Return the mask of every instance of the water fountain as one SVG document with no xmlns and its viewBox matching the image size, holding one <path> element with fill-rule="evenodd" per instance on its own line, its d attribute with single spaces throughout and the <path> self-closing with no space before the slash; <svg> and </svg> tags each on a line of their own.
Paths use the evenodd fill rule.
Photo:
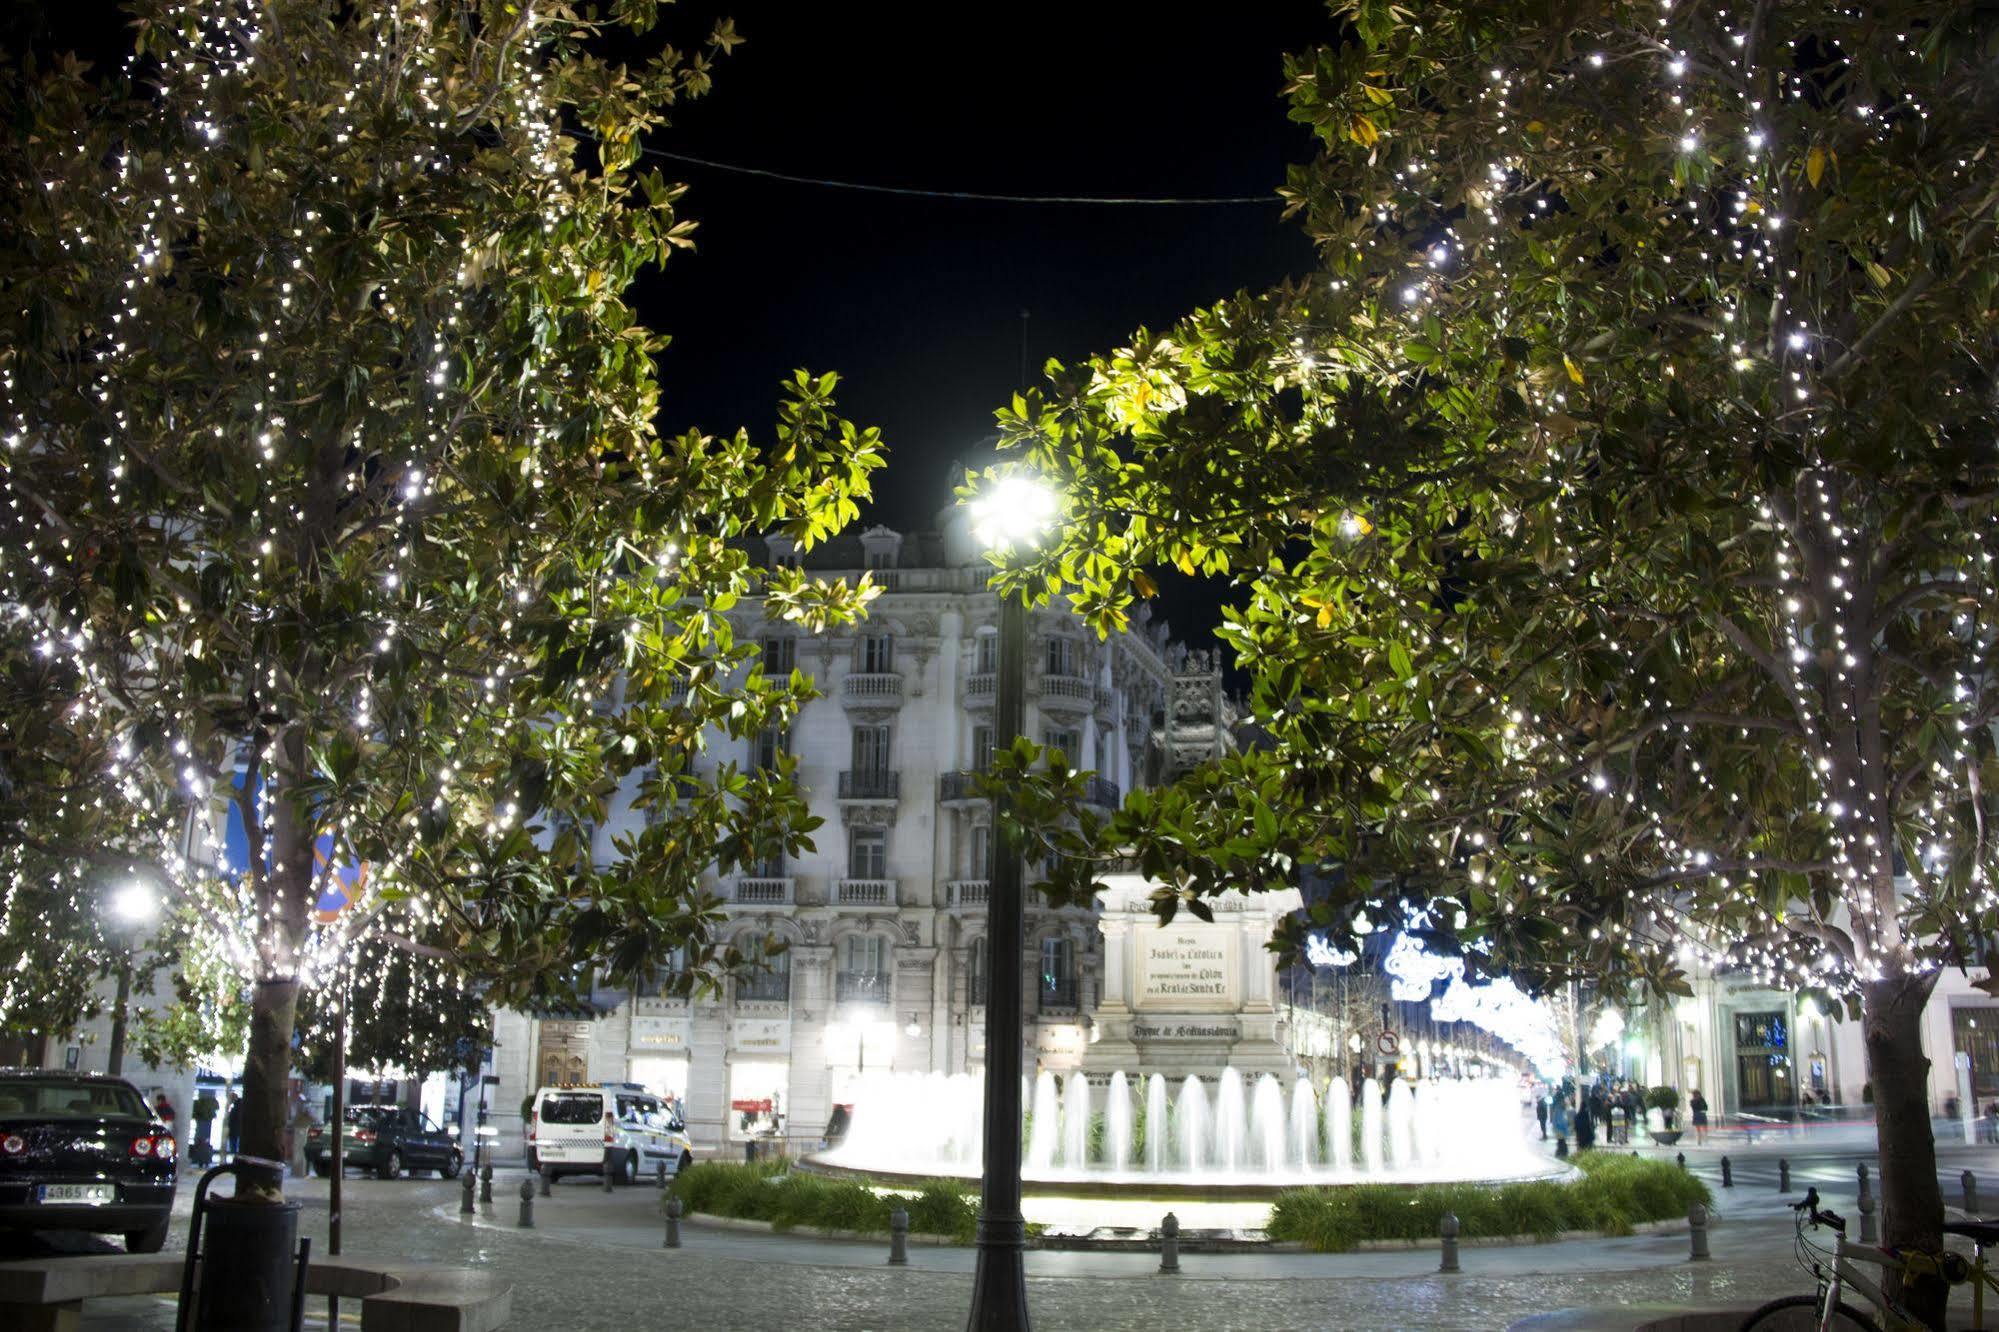
<svg viewBox="0 0 1999 1332">
<path fill-rule="evenodd" d="M 1209 1197 L 1268 1193 L 1284 1187 L 1372 1182 L 1492 1181 L 1561 1175 L 1566 1169 L 1529 1145 L 1518 1088 L 1508 1079 L 1395 1081 L 1386 1090 L 1371 1077 L 1355 1092 L 1336 1078 L 1321 1093 L 1306 1080 L 1285 1084 L 1267 1072 L 1248 1081 L 1227 1067 L 1212 1081 L 1189 1075 L 1174 1089 L 1156 1072 L 1140 1081 L 1120 1070 L 1098 1085 L 1078 1073 L 1061 1080 L 1046 1070 L 1034 1078 L 1022 1173 L 1029 1188 L 1051 1193 L 1083 1185 L 1093 1192 L 1190 1192 Z M 838 1147 L 813 1159 L 816 1166 L 879 1177 L 977 1176 L 980 1166 L 978 1123 L 982 1080 L 971 1074 L 868 1074 L 853 1091 L 852 1129 Z"/>
</svg>

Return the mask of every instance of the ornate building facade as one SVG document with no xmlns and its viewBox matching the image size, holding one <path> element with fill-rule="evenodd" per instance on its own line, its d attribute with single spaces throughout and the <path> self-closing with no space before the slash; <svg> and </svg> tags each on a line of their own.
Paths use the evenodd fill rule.
<svg viewBox="0 0 1999 1332">
<path fill-rule="evenodd" d="M 984 922 L 993 842 L 989 802 L 974 795 L 975 776 L 993 754 L 998 605 L 968 533 L 948 525 L 942 533 L 900 533 L 879 527 L 810 552 L 802 563 L 818 575 L 857 578 L 864 569 L 886 588 L 864 623 L 834 635 L 790 635 L 746 604 L 738 631 L 762 640 L 766 670 L 798 668 L 813 677 L 820 697 L 804 707 L 789 734 L 712 743 L 709 761 L 769 762 L 779 748 L 798 757 L 797 777 L 813 812 L 824 819 L 811 854 L 716 880 L 729 917 L 726 938 L 744 947 L 772 933 L 789 944 L 769 973 L 732 981 L 720 997 L 689 999 L 599 989 L 588 1012 L 545 1017 L 505 1011 L 496 1016 L 494 1120 L 503 1148 L 519 1144 L 520 1102 L 543 1082 L 629 1080 L 681 1097 L 694 1139 L 711 1150 L 775 1130 L 816 1141 L 851 1082 L 868 1070 L 966 1071 L 984 1065 Z M 1131 631 L 1103 642 L 1060 607 L 1031 613 L 1025 733 L 1093 772 L 1091 803 L 1113 809 L 1132 786 L 1153 783 L 1227 745 L 1232 722 L 1215 662 L 1173 646 L 1141 606 Z M 1079 1068 L 1093 1029 L 1104 969 L 1096 911 L 1037 907 L 1030 893 L 1026 939 L 1027 1067 Z M 629 811 L 593 833 L 598 855 L 637 813 Z M 797 553 L 774 540 L 769 559 L 792 563 Z"/>
</svg>

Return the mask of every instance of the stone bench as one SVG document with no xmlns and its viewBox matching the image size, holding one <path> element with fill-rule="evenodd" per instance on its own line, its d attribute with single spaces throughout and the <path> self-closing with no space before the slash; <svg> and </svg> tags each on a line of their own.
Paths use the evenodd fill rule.
<svg viewBox="0 0 1999 1332">
<path fill-rule="evenodd" d="M 374 1264 L 348 1259 L 312 1259 L 306 1281 L 308 1295 L 360 1300 L 363 1332 L 487 1332 L 504 1327 L 511 1315 L 511 1283 L 479 1270 L 416 1264 Z M 79 1327 L 84 1300 L 179 1292 L 184 1265 L 179 1257 L 109 1254 L 0 1262 L 0 1327 L 29 1332 L 72 1332 Z"/>
</svg>

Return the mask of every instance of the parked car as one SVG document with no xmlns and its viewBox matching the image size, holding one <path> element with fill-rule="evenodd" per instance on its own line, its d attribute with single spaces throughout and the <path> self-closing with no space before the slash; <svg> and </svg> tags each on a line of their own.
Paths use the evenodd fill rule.
<svg viewBox="0 0 1999 1332">
<path fill-rule="evenodd" d="M 432 1169 L 445 1179 L 456 1178 L 463 1166 L 463 1154 L 457 1138 L 412 1107 L 393 1105 L 350 1106 L 344 1111 L 343 1166 L 372 1170 L 380 1179 L 394 1179 L 409 1171 Z M 314 1174 L 327 1175 L 332 1169 L 332 1136 L 323 1125 L 308 1128 L 305 1150 L 308 1166 Z"/>
<path fill-rule="evenodd" d="M 177 1178 L 177 1147 L 169 1126 L 153 1115 L 137 1088 L 123 1079 L 101 1075 L 25 1069 L 0 1069 L 0 1231 L 76 1230 L 121 1234 L 130 1253 L 160 1252 L 167 1237 Z"/>
<path fill-rule="evenodd" d="M 659 1097 L 632 1083 L 608 1083 L 577 1087 L 543 1087 L 538 1091 L 528 1124 L 529 1166 L 554 1178 L 567 1174 L 602 1174 L 608 1165 L 615 1183 L 630 1184 L 664 1164 L 672 1174 L 693 1163 L 691 1144 L 680 1116 Z"/>
</svg>

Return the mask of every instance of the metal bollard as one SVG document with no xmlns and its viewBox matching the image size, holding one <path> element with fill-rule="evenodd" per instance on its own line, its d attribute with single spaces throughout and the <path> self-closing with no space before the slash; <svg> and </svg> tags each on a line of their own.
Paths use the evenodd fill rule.
<svg viewBox="0 0 1999 1332">
<path fill-rule="evenodd" d="M 1967 1169 L 1961 1174 L 1961 1182 L 1964 1196 L 1963 1207 L 1966 1212 L 1975 1215 L 1980 1212 L 1979 1199 L 1976 1176 L 1971 1170 Z"/>
<path fill-rule="evenodd" d="M 1676 1162 L 1680 1170 L 1685 1171 L 1687 1167 L 1685 1154 L 1682 1152 L 1676 1154 Z"/>
<path fill-rule="evenodd" d="M 1860 1217 L 1859 1230 L 1859 1242 L 1869 1244 L 1878 1242 L 1878 1234 L 1875 1214 L 1876 1204 L 1870 1187 L 1867 1166 L 1862 1164 L 1858 1167 L 1859 1189 L 1857 1208 Z"/>
<path fill-rule="evenodd" d="M 475 1196 L 476 1182 L 473 1171 L 465 1171 L 461 1176 L 461 1194 L 460 1215 L 469 1215 L 475 1212 Z"/>
<path fill-rule="evenodd" d="M 1695 1202 L 1689 1209 L 1690 1245 L 1690 1261 L 1706 1261 L 1710 1259 L 1708 1232 L 1709 1217 L 1707 1209 L 1704 1205 Z"/>
<path fill-rule="evenodd" d="M 681 1247 L 680 1224 L 682 1213 L 682 1203 L 676 1196 L 669 1195 L 665 1207 L 665 1233 L 663 1248 L 674 1249 Z"/>
<path fill-rule="evenodd" d="M 664 1190 L 667 1186 L 667 1165 L 663 1159 L 656 1165 L 656 1187 Z"/>
<path fill-rule="evenodd" d="M 544 1168 L 538 1173 L 540 1197 L 547 1198 L 552 1195 L 553 1171 L 548 1168 Z"/>
<path fill-rule="evenodd" d="M 490 1160 L 483 1164 L 480 1170 L 480 1180 L 479 1201 L 490 1205 L 493 1201 L 492 1189 L 493 1167 Z"/>
<path fill-rule="evenodd" d="M 1779 1158 L 1779 1173 L 1778 1192 L 1787 1193 L 1791 1190 L 1790 1173 L 1790 1167 L 1787 1158 Z"/>
<path fill-rule="evenodd" d="M 518 1228 L 534 1228 L 533 1203 L 535 1192 L 535 1182 L 531 1179 L 524 1179 L 521 1183 L 519 1189 L 520 1207 L 519 1205 Z"/>
<path fill-rule="evenodd" d="M 1725 1155 L 1720 1160 L 1721 1184 L 1723 1188 L 1734 1188 L 1730 1158 Z"/>
<path fill-rule="evenodd" d="M 1176 1215 L 1170 1212 L 1165 1215 L 1160 1229 L 1161 1243 L 1161 1257 L 1158 1271 L 1162 1274 L 1176 1274 L 1180 1272 L 1179 1253 L 1179 1235 L 1180 1225 Z"/>
<path fill-rule="evenodd" d="M 1440 1223 L 1440 1243 L 1441 1253 L 1438 1271 L 1442 1273 L 1455 1273 L 1460 1271 L 1458 1238 L 1460 1229 L 1459 1219 L 1452 1212 L 1445 1212 Z"/>
<path fill-rule="evenodd" d="M 888 1265 L 907 1265 L 907 1239 L 909 1224 L 909 1217 L 905 1208 L 897 1207 L 892 1210 L 890 1216 L 890 1251 Z"/>
</svg>

